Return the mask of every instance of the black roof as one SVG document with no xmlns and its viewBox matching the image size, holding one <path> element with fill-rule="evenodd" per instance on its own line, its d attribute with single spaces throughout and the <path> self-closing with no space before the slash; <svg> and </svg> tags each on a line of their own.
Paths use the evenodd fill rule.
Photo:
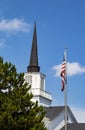
<svg viewBox="0 0 85 130">
<path fill-rule="evenodd" d="M 65 108 L 65 106 L 52 106 L 50 107 L 46 107 L 44 108 L 46 112 L 45 118 L 46 117 L 47 119 L 48 117 L 50 121 L 51 120 L 56 117 L 57 117 L 62 113 L 60 112 L 64 112 Z M 67 110 L 71 116 L 74 122 L 77 123 L 77 121 L 74 116 L 72 112 L 68 106 L 67 105 Z"/>
<path fill-rule="evenodd" d="M 27 67 L 27 71 L 30 72 L 39 72 L 40 71 L 40 67 L 38 65 L 38 53 L 37 40 L 36 26 L 36 22 L 35 21 L 34 27 L 34 31 L 33 35 L 32 46 L 31 50 L 30 59 L 29 66 Z"/>
<path fill-rule="evenodd" d="M 70 130 L 85 130 L 85 123 L 71 123 L 67 125 L 67 129 Z M 65 130 L 65 127 L 64 127 L 59 130 Z"/>
<path fill-rule="evenodd" d="M 45 117 L 49 118 L 51 120 L 55 117 L 59 115 L 59 113 L 60 113 L 64 110 L 64 106 L 54 106 L 50 107 L 45 107 L 46 114 Z"/>
</svg>

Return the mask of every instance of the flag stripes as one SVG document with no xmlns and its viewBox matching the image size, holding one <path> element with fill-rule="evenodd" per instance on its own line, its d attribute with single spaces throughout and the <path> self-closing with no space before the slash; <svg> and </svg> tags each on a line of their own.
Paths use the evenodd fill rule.
<svg viewBox="0 0 85 130">
<path fill-rule="evenodd" d="M 62 86 L 61 90 L 64 91 L 66 80 L 66 66 L 65 55 L 61 66 L 61 76 L 62 82 Z"/>
</svg>

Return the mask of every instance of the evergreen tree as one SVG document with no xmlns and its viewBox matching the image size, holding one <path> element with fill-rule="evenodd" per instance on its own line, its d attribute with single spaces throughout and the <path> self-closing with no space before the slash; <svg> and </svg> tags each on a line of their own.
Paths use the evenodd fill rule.
<svg viewBox="0 0 85 130">
<path fill-rule="evenodd" d="M 4 62 L 2 57 L 0 57 L 0 130 L 46 130 L 46 129 L 44 125 L 43 121 L 42 121 L 45 114 L 45 113 L 42 106 L 38 106 L 38 102 L 35 103 L 31 101 L 31 100 L 33 96 L 29 91 L 30 89 L 30 85 L 28 88 L 28 84 L 24 82 L 24 74 L 22 73 L 17 73 L 16 68 L 15 66 L 10 63 L 6 62 Z"/>
</svg>

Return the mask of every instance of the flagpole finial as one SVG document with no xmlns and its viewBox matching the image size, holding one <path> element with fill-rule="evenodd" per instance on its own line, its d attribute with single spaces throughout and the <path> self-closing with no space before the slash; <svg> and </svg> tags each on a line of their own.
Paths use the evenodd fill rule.
<svg viewBox="0 0 85 130">
<path fill-rule="evenodd" d="M 67 47 L 65 47 L 65 50 L 67 50 Z"/>
</svg>

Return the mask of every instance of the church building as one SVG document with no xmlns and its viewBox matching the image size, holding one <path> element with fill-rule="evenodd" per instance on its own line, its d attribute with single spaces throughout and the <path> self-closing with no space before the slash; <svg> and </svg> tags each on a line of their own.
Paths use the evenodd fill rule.
<svg viewBox="0 0 85 130">
<path fill-rule="evenodd" d="M 47 92 L 45 86 L 45 76 L 46 78 L 45 74 L 41 73 L 40 68 L 38 62 L 38 52 L 37 37 L 36 26 L 36 22 L 34 25 L 34 31 L 33 35 L 32 46 L 31 51 L 29 64 L 27 68 L 27 72 L 26 72 L 24 77 L 26 82 L 30 85 L 31 85 L 31 87 L 30 91 L 33 95 L 32 101 L 35 102 L 37 100 L 39 104 L 39 105 L 43 105 L 46 112 L 46 114 L 43 121 L 44 121 L 45 125 L 46 126 L 48 130 L 61 130 L 65 129 L 64 126 L 64 121 L 65 117 L 64 119 L 65 114 L 63 113 L 65 113 L 64 106 L 53 106 L 51 105 L 52 101 L 52 97 L 51 93 Z M 81 130 L 85 130 L 85 123 L 83 123 L 83 125 L 78 123 L 70 108 L 68 106 L 67 109 L 67 114 L 68 130 L 78 130 L 78 125 Z"/>
</svg>

